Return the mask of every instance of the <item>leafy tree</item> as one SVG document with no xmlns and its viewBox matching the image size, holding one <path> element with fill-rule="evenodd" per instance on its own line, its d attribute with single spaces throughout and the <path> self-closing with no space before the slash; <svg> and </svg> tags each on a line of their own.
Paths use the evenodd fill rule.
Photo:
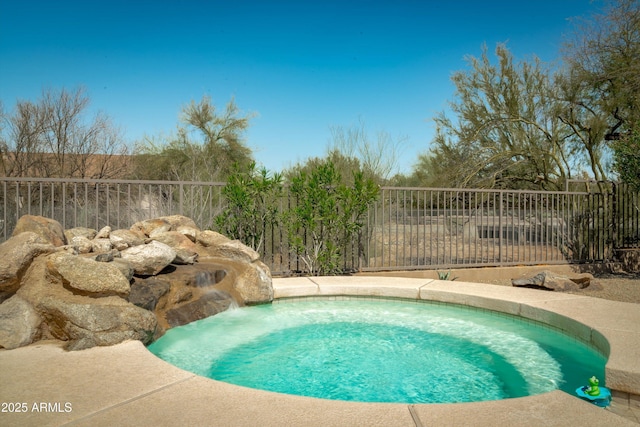
<svg viewBox="0 0 640 427">
<path fill-rule="evenodd" d="M 43 91 L 42 98 L 35 102 L 29 101 L 18 101 L 12 114 L 5 113 L 1 115 L 3 125 L 0 129 L 0 173 L 6 176 L 32 177 L 64 177 L 100 179 L 122 177 L 126 172 L 128 167 L 126 154 L 128 150 L 120 131 L 104 113 L 98 113 L 91 119 L 85 118 L 91 101 L 82 87 L 72 91 L 65 89 Z"/>
<path fill-rule="evenodd" d="M 568 143 L 574 132 L 565 126 L 558 117 L 559 102 L 556 97 L 554 82 L 549 70 L 536 58 L 516 64 L 510 51 L 503 45 L 498 45 L 495 52 L 498 64 L 492 64 L 485 46 L 481 58 L 467 57 L 470 70 L 455 73 L 452 78 L 455 85 L 457 101 L 449 104 L 455 120 L 442 113 L 435 118 L 437 128 L 432 151 L 421 155 L 415 172 L 424 174 L 422 179 L 429 185 L 444 186 L 537 189 L 559 189 L 578 164 Z"/>
<path fill-rule="evenodd" d="M 626 134 L 620 140 L 614 141 L 614 165 L 622 181 L 626 182 L 633 186 L 638 191 L 640 191 L 640 125 L 636 125 L 632 134 Z"/>
<path fill-rule="evenodd" d="M 135 177 L 142 179 L 187 180 L 198 181 L 221 181 L 231 174 L 235 165 L 241 168 L 248 168 L 252 161 L 252 151 L 244 144 L 243 135 L 249 125 L 250 115 L 243 116 L 232 98 L 229 102 L 224 111 L 218 114 L 210 98 L 205 96 L 198 104 L 194 101 L 184 107 L 180 116 L 180 122 L 176 134 L 168 138 L 158 137 L 145 139 L 136 148 Z"/>
<path fill-rule="evenodd" d="M 564 58 L 568 66 L 569 71 L 566 85 L 572 87 L 575 95 L 570 107 L 573 111 L 581 111 L 582 117 L 587 117 L 591 120 L 567 120 L 576 125 L 581 133 L 591 128 L 598 129 L 598 136 L 607 141 L 611 141 L 615 159 L 614 166 L 620 177 L 625 180 L 637 181 L 640 174 L 637 161 L 637 135 L 640 130 L 640 3 L 636 0 L 606 0 L 602 11 L 577 21 L 575 33 L 566 42 Z"/>
</svg>

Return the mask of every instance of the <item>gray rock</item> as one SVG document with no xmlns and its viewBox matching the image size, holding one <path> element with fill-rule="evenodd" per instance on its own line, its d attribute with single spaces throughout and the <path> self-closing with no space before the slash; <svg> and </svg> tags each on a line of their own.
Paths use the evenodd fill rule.
<svg viewBox="0 0 640 427">
<path fill-rule="evenodd" d="M 111 262 L 115 260 L 114 254 L 111 250 L 110 252 L 101 253 L 97 254 L 93 257 L 94 261 L 99 262 Z"/>
<path fill-rule="evenodd" d="M 131 285 L 131 289 L 128 300 L 133 304 L 150 311 L 154 310 L 160 298 L 166 294 L 170 289 L 170 284 L 169 283 L 152 278 L 144 280 L 142 279 L 138 279 Z"/>
<path fill-rule="evenodd" d="M 63 232 L 69 243 L 74 237 L 83 237 L 89 240 L 95 239 L 97 232 L 95 229 L 84 227 L 77 227 L 68 229 Z"/>
<path fill-rule="evenodd" d="M 545 275 L 542 272 L 530 278 L 512 279 L 512 285 L 519 287 L 543 287 Z"/>
<path fill-rule="evenodd" d="M 115 230 L 110 233 L 109 238 L 113 247 L 118 250 L 123 250 L 129 247 L 136 246 L 144 244 L 144 240 L 139 233 L 134 232 L 130 230 L 118 229 L 120 230 Z"/>
<path fill-rule="evenodd" d="M 12 349 L 31 344 L 38 335 L 40 325 L 42 320 L 33 307 L 26 301 L 18 295 L 17 294 L 0 304 L 0 347 L 7 349 Z"/>
<path fill-rule="evenodd" d="M 206 293 L 196 300 L 183 304 L 167 311 L 165 315 L 168 324 L 172 327 L 179 326 L 214 315 L 227 310 L 231 305 L 235 303 L 231 295 L 223 291 L 213 291 Z"/>
<path fill-rule="evenodd" d="M 129 283 L 133 279 L 134 271 L 133 267 L 129 262 L 125 260 L 120 257 L 115 257 L 112 261 L 113 265 L 120 270 L 120 271 Z"/>
<path fill-rule="evenodd" d="M 91 241 L 92 243 L 92 252 L 99 253 L 107 252 L 111 251 L 112 247 L 112 246 L 111 242 L 109 238 L 96 238 Z"/>
<path fill-rule="evenodd" d="M 134 270 L 135 274 L 140 275 L 156 275 L 166 267 L 173 262 L 176 256 L 176 252 L 166 244 L 153 240 L 149 244 L 136 246 L 121 251 L 122 258 L 130 263 Z"/>
<path fill-rule="evenodd" d="M 91 240 L 87 237 L 78 235 L 79 236 L 74 236 L 68 239 L 70 245 L 74 246 L 79 254 L 83 254 L 90 253 L 93 249 L 93 245 Z"/>
<path fill-rule="evenodd" d="M 112 230 L 110 226 L 106 226 L 104 227 L 98 231 L 95 237 L 97 239 L 108 239 L 110 236 L 111 230 Z"/>
<path fill-rule="evenodd" d="M 98 262 L 92 259 L 75 256 L 64 253 L 50 255 L 48 258 L 48 269 L 51 274 L 60 278 L 62 284 L 76 294 L 89 296 L 94 298 L 114 295 L 116 296 L 125 297 L 129 295 L 130 289 L 129 281 L 113 263 Z"/>
<path fill-rule="evenodd" d="M 537 288 L 556 291 L 573 291 L 582 289 L 588 286 L 593 278 L 593 276 L 587 273 L 578 275 L 575 277 L 571 278 L 564 276 L 558 275 L 550 271 L 543 271 L 530 278 L 512 279 L 512 285 L 518 287 L 526 287 Z"/>
<path fill-rule="evenodd" d="M 172 248 L 176 253 L 176 257 L 172 262 L 176 264 L 193 264 L 198 257 L 197 248 L 195 244 L 186 236 L 176 231 L 169 231 L 167 232 L 163 232 L 153 233 L 153 240 L 155 240 L 164 243 Z"/>
</svg>

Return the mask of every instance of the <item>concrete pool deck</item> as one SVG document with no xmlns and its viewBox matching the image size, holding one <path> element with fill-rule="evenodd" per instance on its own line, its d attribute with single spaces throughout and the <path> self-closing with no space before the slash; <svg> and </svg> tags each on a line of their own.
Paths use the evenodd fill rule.
<svg viewBox="0 0 640 427">
<path fill-rule="evenodd" d="M 611 348 L 606 370 L 606 386 L 616 390 L 611 408 L 602 409 L 559 390 L 531 397 L 462 404 L 390 404 L 331 401 L 259 391 L 206 379 L 174 367 L 152 355 L 140 342 L 132 341 L 109 347 L 100 347 L 74 352 L 64 352 L 59 342 L 41 342 L 15 350 L 0 350 L 0 426 L 109 426 L 118 425 L 141 426 L 185 425 L 196 426 L 429 426 L 490 425 L 529 426 L 532 422 L 547 426 L 565 426 L 570 424 L 620 426 L 640 423 L 640 305 L 566 294 L 482 284 L 423 279 L 357 276 L 273 279 L 276 299 L 344 295 L 419 299 L 467 305 L 513 314 L 558 327 L 600 348 Z"/>
</svg>

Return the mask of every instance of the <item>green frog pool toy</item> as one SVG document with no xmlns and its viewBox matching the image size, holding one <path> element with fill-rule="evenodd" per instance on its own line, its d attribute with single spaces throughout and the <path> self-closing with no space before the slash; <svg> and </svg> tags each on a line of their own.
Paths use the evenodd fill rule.
<svg viewBox="0 0 640 427">
<path fill-rule="evenodd" d="M 609 405 L 611 400 L 611 395 L 610 390 L 605 387 L 599 387 L 599 380 L 593 375 L 588 381 L 589 385 L 587 386 L 579 387 L 576 391 L 577 395 L 585 400 L 589 401 L 594 404 L 601 407 L 605 407 Z"/>
<path fill-rule="evenodd" d="M 585 390 L 586 394 L 590 395 L 591 396 L 598 396 L 600 393 L 599 384 L 599 380 L 594 376 L 593 376 L 588 380 L 589 384 L 588 388 Z"/>
</svg>

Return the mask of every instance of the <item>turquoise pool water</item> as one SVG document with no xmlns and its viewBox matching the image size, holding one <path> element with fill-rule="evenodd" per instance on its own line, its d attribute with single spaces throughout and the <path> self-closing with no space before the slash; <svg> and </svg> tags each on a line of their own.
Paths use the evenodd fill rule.
<svg viewBox="0 0 640 427">
<path fill-rule="evenodd" d="M 507 316 L 450 305 L 384 300 L 351 299 L 343 301 L 320 301 L 290 302 L 237 309 L 170 330 L 160 339 L 149 346 L 149 350 L 161 358 L 185 370 L 220 381 L 270 391 L 329 399 L 370 402 L 435 403 L 492 400 L 532 395 L 558 389 L 572 393 L 595 374 L 604 386 L 604 357 L 584 344 L 555 330 Z"/>
</svg>

